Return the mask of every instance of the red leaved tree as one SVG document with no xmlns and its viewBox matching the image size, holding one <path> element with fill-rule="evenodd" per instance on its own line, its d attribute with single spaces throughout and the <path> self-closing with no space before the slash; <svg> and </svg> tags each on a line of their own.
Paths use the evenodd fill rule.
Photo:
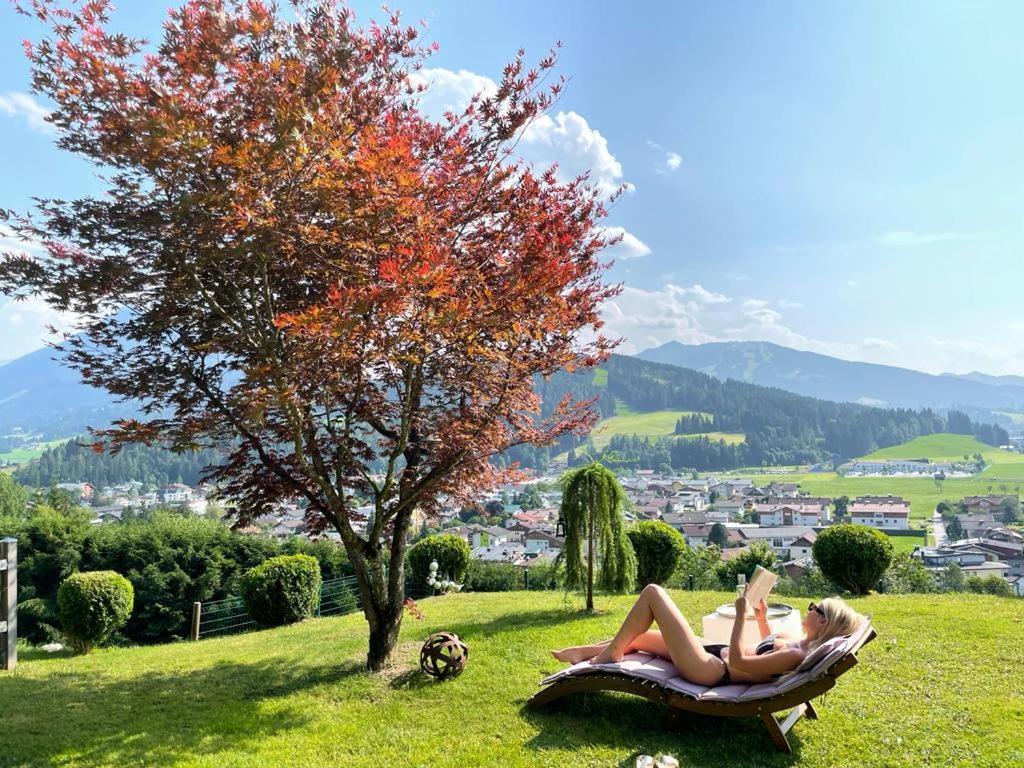
<svg viewBox="0 0 1024 768">
<path fill-rule="evenodd" d="M 293 21 L 259 0 L 195 0 L 170 13 L 159 48 L 108 30 L 108 0 L 84 0 L 69 6 L 37 0 L 26 10 L 48 24 L 48 37 L 27 46 L 35 91 L 52 99 L 59 146 L 99 165 L 107 183 L 103 197 L 41 201 L 32 215 L 3 214 L 10 229 L 45 246 L 42 258 L 8 253 L 0 265 L 0 289 L 17 297 L 36 296 L 82 320 L 58 347 L 85 382 L 143 403 L 142 417 L 97 430 L 97 445 L 115 449 L 129 442 L 165 444 L 178 451 L 217 445 L 229 455 L 224 465 L 207 469 L 243 525 L 285 499 L 302 499 L 311 531 L 337 530 L 354 568 L 370 630 L 368 667 L 385 665 L 397 639 L 404 603 L 404 555 L 414 512 L 436 513 L 441 499 L 466 497 L 509 476 L 489 462 L 494 454 L 517 444 L 544 444 L 567 432 L 588 430 L 595 418 L 586 403 L 563 401 L 550 417 L 541 418 L 533 377 L 598 364 L 614 344 L 597 334 L 599 305 L 618 290 L 602 282 L 602 199 L 584 176 L 567 184 L 513 160 L 515 138 L 559 95 L 561 80 L 548 82 L 553 56 L 527 72 L 521 52 L 506 68 L 496 94 L 435 122 L 418 113 L 411 75 L 428 52 L 395 15 L 386 25 L 357 29 L 348 10 L 330 1 L 295 0 Z"/>
</svg>

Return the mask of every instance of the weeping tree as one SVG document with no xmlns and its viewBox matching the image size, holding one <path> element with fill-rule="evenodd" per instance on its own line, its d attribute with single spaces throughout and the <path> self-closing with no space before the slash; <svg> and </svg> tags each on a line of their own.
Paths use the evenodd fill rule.
<svg viewBox="0 0 1024 768">
<path fill-rule="evenodd" d="M 629 592 L 635 585 L 637 567 L 635 554 L 626 534 L 622 513 L 626 502 L 625 495 L 614 474 L 598 461 L 567 472 L 561 479 L 559 485 L 563 493 L 558 524 L 564 528 L 565 542 L 555 562 L 555 567 L 566 566 L 566 589 L 586 588 L 587 611 L 594 611 L 593 599 L 595 552 L 599 550 L 601 567 L 597 578 L 599 587 L 608 591 Z M 588 547 L 585 565 L 583 560 L 582 543 L 585 538 Z"/>
</svg>

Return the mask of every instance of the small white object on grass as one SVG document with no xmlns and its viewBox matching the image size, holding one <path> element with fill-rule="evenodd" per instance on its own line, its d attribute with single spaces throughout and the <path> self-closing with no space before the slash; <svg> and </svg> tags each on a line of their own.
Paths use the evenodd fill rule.
<svg viewBox="0 0 1024 768">
<path fill-rule="evenodd" d="M 679 768 L 679 762 L 673 755 L 663 755 L 658 758 L 656 764 L 657 768 Z"/>
<path fill-rule="evenodd" d="M 63 646 L 61 643 L 53 642 L 41 646 L 42 650 L 49 653 L 55 653 L 63 650 Z"/>
<path fill-rule="evenodd" d="M 636 768 L 655 768 L 655 762 L 653 757 L 648 755 L 639 755 L 636 760 Z"/>
</svg>

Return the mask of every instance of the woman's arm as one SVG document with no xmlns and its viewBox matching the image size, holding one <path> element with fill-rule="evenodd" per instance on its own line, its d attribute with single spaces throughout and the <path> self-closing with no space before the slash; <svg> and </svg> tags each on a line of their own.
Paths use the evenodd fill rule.
<svg viewBox="0 0 1024 768">
<path fill-rule="evenodd" d="M 736 616 L 730 640 L 728 664 L 736 670 L 752 675 L 765 676 L 793 671 L 805 657 L 801 649 L 792 647 L 770 652 L 760 656 L 744 652 L 740 642 L 746 617 L 746 598 L 740 597 L 735 601 Z"/>
<path fill-rule="evenodd" d="M 760 636 L 762 640 L 770 634 L 771 634 L 771 629 L 766 617 L 767 611 L 767 606 L 764 600 L 762 599 L 754 610 L 755 619 L 757 620 Z"/>
</svg>

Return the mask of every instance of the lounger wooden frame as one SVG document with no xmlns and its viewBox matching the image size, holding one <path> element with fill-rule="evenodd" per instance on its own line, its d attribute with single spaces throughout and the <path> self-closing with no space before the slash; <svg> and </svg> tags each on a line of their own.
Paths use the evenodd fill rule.
<svg viewBox="0 0 1024 768">
<path fill-rule="evenodd" d="M 605 672 L 566 676 L 545 686 L 527 701 L 527 707 L 537 708 L 572 694 L 603 691 L 619 691 L 638 695 L 667 705 L 673 722 L 679 718 L 683 711 L 705 715 L 734 717 L 747 716 L 759 716 L 764 723 L 777 749 L 783 752 L 793 751 L 786 736 L 802 715 L 815 720 L 818 715 L 810 701 L 834 687 L 839 676 L 857 664 L 857 651 L 877 636 L 873 629 L 869 629 L 859 643 L 842 657 L 823 675 L 797 687 L 774 696 L 755 700 L 734 702 L 696 700 L 653 681 L 645 680 L 615 672 Z M 787 717 L 779 720 L 775 713 L 791 710 Z"/>
</svg>

